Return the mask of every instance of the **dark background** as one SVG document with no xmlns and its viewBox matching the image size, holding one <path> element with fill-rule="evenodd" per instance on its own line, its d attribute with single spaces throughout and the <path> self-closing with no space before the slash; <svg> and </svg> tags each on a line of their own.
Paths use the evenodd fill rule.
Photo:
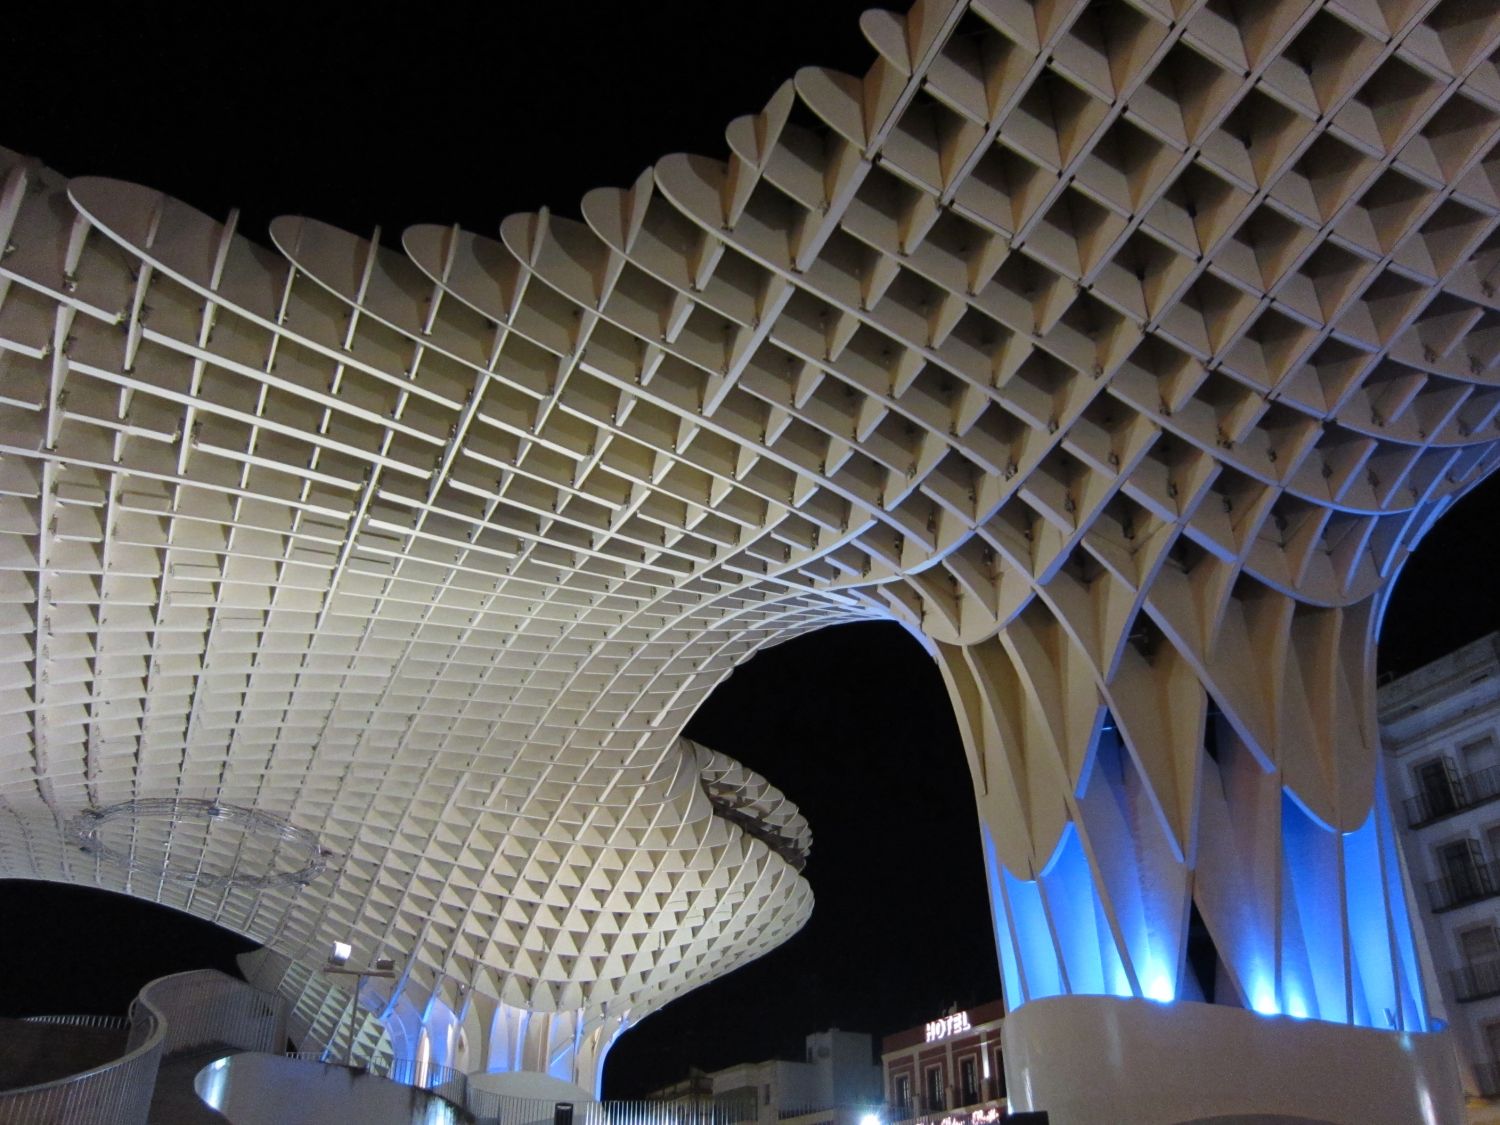
<svg viewBox="0 0 1500 1125">
<path fill-rule="evenodd" d="M 300 212 L 393 241 L 412 222 L 454 222 L 490 234 L 506 214 L 546 205 L 568 215 L 591 187 L 629 184 L 649 163 L 674 150 L 723 154 L 722 129 L 735 116 L 758 111 L 782 81 L 809 63 L 860 73 L 871 55 L 857 29 L 862 2 L 786 0 L 724 5 L 695 3 L 412 5 L 406 21 L 373 22 L 368 8 L 124 5 L 87 13 L 52 5 L 13 5 L 0 33 L 0 145 L 38 156 L 64 173 L 110 175 L 156 186 L 214 215 L 241 206 L 241 231 L 261 240 L 270 217 Z M 807 874 L 818 899 L 812 922 L 779 950 L 655 1013 L 615 1045 L 606 1072 L 606 1093 L 628 1097 L 683 1076 L 689 1063 L 710 1068 L 782 1054 L 800 1058 L 803 1035 L 832 1025 L 882 1035 L 920 1022 L 955 1001 L 969 1005 L 1000 995 L 974 811 L 954 720 L 934 665 L 896 625 L 855 625 L 788 642 L 743 665 L 703 706 L 686 733 L 762 772 L 804 809 L 816 838 Z M 215 927 L 145 902 L 78 888 L 0 881 L 0 1013 L 122 1011 L 141 983 L 170 970 L 228 964 L 249 944 Z M 1495 548 L 1500 479 L 1493 479 L 1459 504 L 1429 536 L 1396 585 L 1380 646 L 1381 670 L 1407 671 L 1500 626 Z"/>
</svg>

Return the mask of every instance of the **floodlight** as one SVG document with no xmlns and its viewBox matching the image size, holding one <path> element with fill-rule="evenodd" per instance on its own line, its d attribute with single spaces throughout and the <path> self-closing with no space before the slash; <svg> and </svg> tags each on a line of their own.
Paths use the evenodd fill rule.
<svg viewBox="0 0 1500 1125">
<path fill-rule="evenodd" d="M 349 943 L 341 942 L 333 942 L 329 957 L 329 965 L 341 966 L 347 963 L 352 953 L 352 947 Z"/>
<path fill-rule="evenodd" d="M 394 961 L 390 958 L 378 958 L 374 963 L 375 970 L 382 972 L 390 971 L 394 969 Z"/>
<path fill-rule="evenodd" d="M 860 1120 L 859 1125 L 882 1125 L 879 1115 L 872 1113 L 866 1113 Z"/>
</svg>

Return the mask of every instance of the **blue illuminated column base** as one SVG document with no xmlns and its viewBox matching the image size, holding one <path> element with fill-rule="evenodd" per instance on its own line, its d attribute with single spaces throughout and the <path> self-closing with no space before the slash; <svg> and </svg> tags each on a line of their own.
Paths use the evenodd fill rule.
<svg viewBox="0 0 1500 1125">
<path fill-rule="evenodd" d="M 1394 1032 L 1279 1016 L 1264 1017 L 1248 1010 L 1187 1001 L 1170 1004 L 1102 996 L 1059 996 L 1033 1000 L 1009 1014 L 1004 1025 L 1004 1051 L 1011 1110 L 1047 1110 L 1053 1125 L 1186 1125 L 1242 1121 L 1315 1125 L 1457 1125 L 1465 1120 L 1456 1056 L 1448 1032 Z"/>
<path fill-rule="evenodd" d="M 965 735 L 977 797 L 1008 1019 L 1009 1087 L 1018 1106 L 1048 1110 L 1054 1121 L 1314 1125 L 1462 1121 L 1456 1063 L 1436 1020 L 1411 896 L 1385 786 L 1375 713 L 1373 644 L 1376 600 L 1335 608 L 1304 605 L 1282 592 L 1253 587 L 1198 586 L 1210 567 L 1152 600 L 1123 640 L 1100 646 L 1078 607 L 1101 619 L 1105 602 L 1038 599 L 993 639 L 937 651 Z"/>
</svg>

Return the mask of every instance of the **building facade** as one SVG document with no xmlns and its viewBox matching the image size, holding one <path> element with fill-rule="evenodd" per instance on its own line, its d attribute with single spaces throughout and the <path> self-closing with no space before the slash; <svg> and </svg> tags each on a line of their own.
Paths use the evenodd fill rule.
<svg viewBox="0 0 1500 1125">
<path fill-rule="evenodd" d="M 983 1125 L 993 1110 L 1003 1115 L 1007 1105 L 1001 1032 L 1005 1010 L 1003 1001 L 996 1000 L 968 1009 L 953 1009 L 917 1026 L 888 1035 L 882 1041 L 881 1066 L 889 1122 L 943 1122 L 953 1117 L 953 1125 Z"/>
<path fill-rule="evenodd" d="M 686 1081 L 656 1092 L 653 1099 L 713 1105 L 712 1120 L 730 1125 L 858 1125 L 867 1115 L 879 1113 L 881 1100 L 881 1069 L 873 1062 L 873 1044 L 870 1034 L 832 1029 L 807 1035 L 803 1060 L 773 1059 L 736 1064 L 710 1072 L 695 1073 Z"/>
<path fill-rule="evenodd" d="M 1471 1089 L 1488 1096 L 1500 1095 L 1500 633 L 1493 633 L 1383 686 L 1379 692 L 1380 720 L 1396 814 L 1442 996 Z"/>
</svg>

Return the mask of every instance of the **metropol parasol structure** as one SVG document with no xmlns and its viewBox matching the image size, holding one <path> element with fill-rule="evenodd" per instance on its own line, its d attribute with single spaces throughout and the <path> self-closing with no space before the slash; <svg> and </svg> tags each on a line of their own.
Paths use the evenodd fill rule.
<svg viewBox="0 0 1500 1125">
<path fill-rule="evenodd" d="M 1449 504 L 1495 466 L 1499 395 L 1500 7 L 1461 0 L 1037 0 L 920 0 L 909 13 L 867 12 L 868 72 L 799 71 L 758 114 L 731 122 L 722 157 L 666 156 L 628 187 L 590 192 L 577 222 L 539 211 L 482 231 L 419 225 L 393 249 L 307 218 L 275 220 L 269 247 L 150 187 L 59 176 L 18 154 L 0 152 L 0 700 L 0 874 L 121 889 L 213 920 L 265 944 L 251 975 L 292 998 L 303 1043 L 341 1042 L 350 997 L 318 970 L 329 941 L 351 940 L 356 962 L 396 957 L 401 976 L 357 1009 L 361 1050 L 422 1051 L 472 1072 L 540 1071 L 591 1089 L 612 1038 L 652 1008 L 784 941 L 809 915 L 805 821 L 768 781 L 679 735 L 694 709 L 737 662 L 778 639 L 853 619 L 901 621 L 937 661 L 959 718 L 976 796 L 1003 982 L 1011 1105 L 1049 1109 L 1056 1120 L 1456 1121 L 1460 1094 L 1385 796 L 1374 715 L 1373 646 L 1384 598 L 1408 551 Z M 1199 919 L 1214 945 L 1211 971 L 1188 964 L 1185 935 Z"/>
</svg>

